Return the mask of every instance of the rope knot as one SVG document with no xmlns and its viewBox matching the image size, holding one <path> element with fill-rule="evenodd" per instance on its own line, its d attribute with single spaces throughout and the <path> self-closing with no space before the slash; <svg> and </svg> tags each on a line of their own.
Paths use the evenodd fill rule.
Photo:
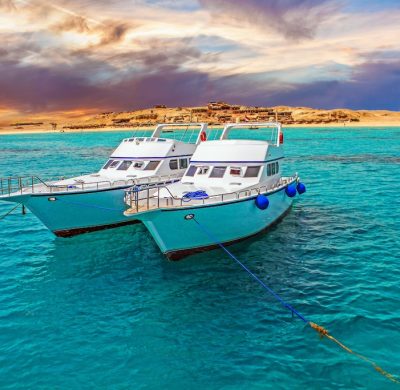
<svg viewBox="0 0 400 390">
<path fill-rule="evenodd" d="M 310 326 L 319 333 L 321 338 L 322 338 L 329 335 L 328 330 L 317 324 L 312 322 L 309 322 Z"/>
</svg>

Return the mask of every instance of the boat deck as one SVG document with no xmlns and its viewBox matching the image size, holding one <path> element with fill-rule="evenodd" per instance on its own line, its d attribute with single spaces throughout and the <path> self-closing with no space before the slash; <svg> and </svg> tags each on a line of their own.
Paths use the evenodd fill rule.
<svg viewBox="0 0 400 390">
<path fill-rule="evenodd" d="M 215 194 L 199 199 L 191 199 L 183 197 L 176 197 L 171 194 L 165 186 L 154 188 L 134 188 L 127 191 L 125 201 L 130 207 L 123 213 L 128 216 L 139 213 L 164 208 L 184 208 L 198 205 L 215 204 L 234 201 L 235 200 L 248 198 L 263 194 L 267 195 L 283 188 L 299 179 L 297 175 L 289 177 L 281 177 L 278 182 L 271 186 L 261 185 L 248 187 L 234 192 Z M 169 196 L 162 196 L 166 193 L 165 190 L 169 192 Z"/>
</svg>

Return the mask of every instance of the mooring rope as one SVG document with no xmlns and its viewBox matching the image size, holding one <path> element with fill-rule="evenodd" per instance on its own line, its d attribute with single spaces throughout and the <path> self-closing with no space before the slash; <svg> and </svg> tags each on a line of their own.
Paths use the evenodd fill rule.
<svg viewBox="0 0 400 390">
<path fill-rule="evenodd" d="M 0 216 L 0 220 L 4 219 L 4 218 L 10 214 L 16 209 L 20 206 L 20 203 L 19 203 L 9 211 L 4 214 L 5 215 Z"/>
<path fill-rule="evenodd" d="M 334 342 L 347 352 L 372 365 L 376 371 L 388 379 L 397 384 L 400 384 L 400 380 L 391 374 L 384 370 L 373 361 L 370 359 L 360 354 L 355 352 L 346 346 L 334 337 L 323 327 L 315 323 L 310 321 L 295 309 L 290 304 L 286 302 L 272 289 L 268 286 L 222 244 L 214 234 L 194 217 L 190 218 L 195 222 L 202 232 L 226 253 L 238 264 L 254 279 L 280 303 L 313 329 L 318 332 L 321 338 L 325 337 Z"/>
</svg>

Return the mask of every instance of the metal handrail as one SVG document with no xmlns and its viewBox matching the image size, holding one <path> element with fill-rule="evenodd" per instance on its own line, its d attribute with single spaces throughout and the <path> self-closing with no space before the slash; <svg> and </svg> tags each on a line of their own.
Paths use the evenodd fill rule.
<svg viewBox="0 0 400 390">
<path fill-rule="evenodd" d="M 133 179 L 122 179 L 113 181 L 107 180 L 96 181 L 88 183 L 80 182 L 65 184 L 57 184 L 55 179 L 53 182 L 47 182 L 37 176 L 11 176 L 3 178 L 0 178 L 0 195 L 10 195 L 14 193 L 26 193 L 28 189 L 30 193 L 44 192 L 39 190 L 38 186 L 44 186 L 49 193 L 86 191 L 95 189 L 97 190 L 101 189 L 125 187 L 142 184 L 159 183 L 166 183 L 172 180 L 181 178 L 181 174 L 171 174 L 169 175 L 159 175 Z"/>
<path fill-rule="evenodd" d="M 125 202 L 130 205 L 130 209 L 136 209 L 137 213 L 139 210 L 139 201 L 146 201 L 147 206 L 147 210 L 150 210 L 149 203 L 150 205 L 150 199 L 157 199 L 157 207 L 153 207 L 150 209 L 155 209 L 165 207 L 181 207 L 188 203 L 183 200 L 183 197 L 177 197 L 173 195 L 168 187 L 162 184 L 149 188 L 145 188 L 141 189 L 136 187 L 132 187 L 126 191 Z M 264 185 L 234 192 L 211 195 L 207 198 L 201 200 L 202 204 L 208 203 L 223 202 L 226 200 L 240 199 L 262 194 L 267 194 L 277 189 L 293 182 L 299 180 L 297 173 L 290 177 L 282 177 L 275 183 L 270 186 Z M 168 197 L 164 197 L 166 205 L 161 207 L 160 206 L 160 189 L 166 190 L 170 196 Z M 146 191 L 147 195 L 146 197 L 140 197 L 139 193 Z M 149 192 L 150 189 L 156 190 L 150 197 Z M 172 204 L 168 204 L 170 200 Z"/>
</svg>

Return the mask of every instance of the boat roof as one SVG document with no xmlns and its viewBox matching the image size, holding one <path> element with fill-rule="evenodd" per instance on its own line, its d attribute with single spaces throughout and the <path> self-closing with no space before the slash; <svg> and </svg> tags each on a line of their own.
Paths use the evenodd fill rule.
<svg viewBox="0 0 400 390">
<path fill-rule="evenodd" d="M 185 144 L 181 142 L 169 139 L 156 138 L 152 137 L 136 137 L 134 138 L 130 138 L 124 139 L 111 155 L 109 159 L 154 159 L 163 158 L 173 153 L 174 146 L 178 143 L 184 148 Z"/>
<path fill-rule="evenodd" d="M 208 164 L 222 163 L 226 164 L 237 163 L 264 163 L 266 160 L 269 144 L 267 141 L 251 140 L 218 140 L 214 141 L 208 141 L 200 144 L 197 148 L 192 157 L 191 162 L 193 164 L 199 164 L 203 163 Z"/>
</svg>

